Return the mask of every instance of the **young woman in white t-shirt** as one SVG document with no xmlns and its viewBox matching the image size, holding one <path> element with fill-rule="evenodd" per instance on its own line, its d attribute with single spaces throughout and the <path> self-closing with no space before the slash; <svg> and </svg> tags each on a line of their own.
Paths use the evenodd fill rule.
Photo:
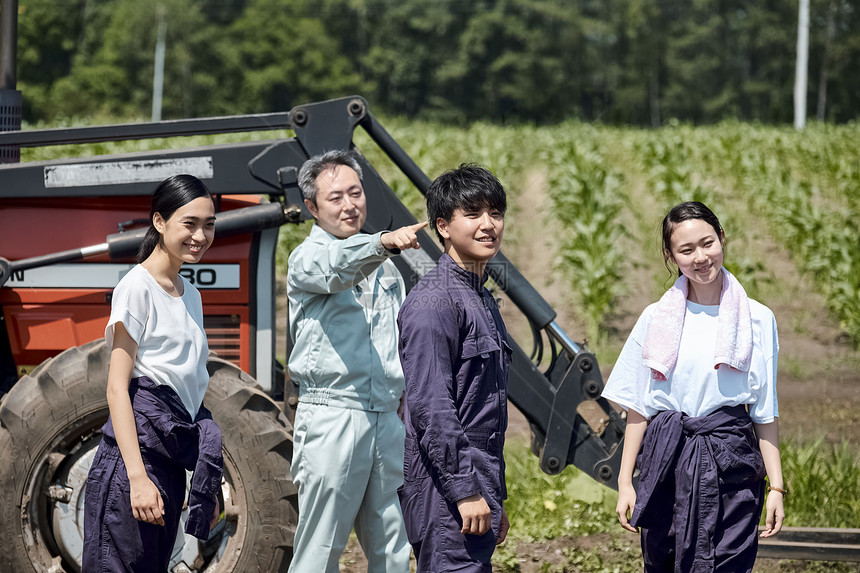
<svg viewBox="0 0 860 573">
<path fill-rule="evenodd" d="M 166 571 L 185 499 L 185 469 L 202 469 L 200 462 L 206 454 L 209 467 L 200 471 L 211 480 L 203 492 L 196 492 L 192 484 L 192 509 L 207 511 L 191 533 L 205 538 L 220 512 L 215 491 L 221 485 L 221 434 L 202 402 L 209 380 L 206 363 L 208 353 L 200 293 L 178 272 L 184 263 L 197 263 L 213 241 L 215 226 L 214 201 L 202 181 L 190 175 L 177 175 L 164 180 L 153 193 L 149 228 L 138 254 L 138 263 L 120 281 L 113 294 L 111 314 L 105 336 L 112 349 L 107 384 L 107 397 L 110 416 L 87 482 L 84 571 Z"/>
<path fill-rule="evenodd" d="M 758 523 L 764 495 L 764 473 L 769 479 L 764 537 L 775 535 L 782 528 L 784 489 L 779 449 L 776 380 L 778 341 L 775 319 L 767 307 L 747 297 L 741 286 L 723 267 L 724 232 L 714 212 L 698 201 L 676 205 L 662 220 L 663 260 L 677 268 L 679 279 L 660 301 L 649 306 L 642 314 L 622 350 L 602 395 L 623 407 L 628 414 L 619 478 L 619 497 L 616 510 L 621 526 L 635 533 L 640 525 L 645 571 L 691 570 L 700 566 L 717 571 L 750 571 L 756 556 Z M 640 468 L 639 487 L 634 489 L 634 468 Z"/>
</svg>

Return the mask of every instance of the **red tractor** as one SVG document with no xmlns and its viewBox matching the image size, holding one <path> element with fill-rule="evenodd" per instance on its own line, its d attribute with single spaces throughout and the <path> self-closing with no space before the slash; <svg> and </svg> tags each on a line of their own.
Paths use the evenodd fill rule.
<svg viewBox="0 0 860 573">
<path fill-rule="evenodd" d="M 292 432 L 289 415 L 298 393 L 275 357 L 275 256 L 279 226 L 308 219 L 296 181 L 297 170 L 308 157 L 328 149 L 354 149 L 353 131 L 360 126 L 422 192 L 430 182 L 369 111 L 365 100 L 355 97 L 304 105 L 283 113 L 50 130 L 0 133 L 0 151 L 27 147 L 263 130 L 293 130 L 295 137 L 119 155 L 0 165 L 0 468 L 0 571 L 79 571 L 82 547 L 85 480 L 108 413 L 105 393 L 109 351 L 103 339 L 113 286 L 131 266 L 148 216 L 150 194 L 157 182 L 174 173 L 190 173 L 204 180 L 216 198 L 218 219 L 215 244 L 201 264 L 184 267 L 182 272 L 202 292 L 206 329 L 212 353 L 209 362 L 211 380 L 205 403 L 223 430 L 225 470 L 221 489 L 226 516 L 205 543 L 179 534 L 170 571 L 284 571 L 290 561 L 297 510 L 296 490 L 291 480 Z M 533 431 L 533 449 L 544 471 L 556 474 L 572 463 L 606 485 L 615 486 L 625 422 L 600 395 L 603 384 L 595 357 L 570 339 L 555 322 L 555 312 L 501 253 L 488 269 L 495 281 L 527 318 L 535 333 L 529 355 L 511 339 L 514 355 L 509 386 L 510 399 L 528 419 Z M 371 233 L 416 222 L 369 162 L 362 158 L 369 215 L 364 230 Z M 396 261 L 409 289 L 441 254 L 427 234 L 421 237 L 422 250 L 405 252 Z M 585 401 L 593 401 L 604 420 L 594 430 L 576 409 Z"/>
</svg>

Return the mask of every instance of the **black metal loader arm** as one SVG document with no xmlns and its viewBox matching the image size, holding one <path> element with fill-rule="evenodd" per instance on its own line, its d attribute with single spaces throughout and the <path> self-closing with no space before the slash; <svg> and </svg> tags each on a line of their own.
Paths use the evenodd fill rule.
<svg viewBox="0 0 860 573">
<path fill-rule="evenodd" d="M 282 113 L 64 129 L 0 133 L 0 145 L 39 146 L 268 130 L 293 130 L 295 137 L 269 140 L 0 166 L 0 200 L 16 198 L 149 195 L 161 176 L 152 175 L 157 170 L 182 169 L 203 178 L 213 194 L 266 194 L 273 202 L 218 214 L 218 236 L 255 231 L 309 218 L 296 182 L 298 169 L 309 156 L 328 150 L 353 148 L 353 131 L 360 126 L 423 194 L 431 182 L 369 111 L 365 100 L 357 96 L 298 106 L 286 114 Z M 526 317 L 533 330 L 533 344 L 529 355 L 511 338 L 514 353 L 509 384 L 509 398 L 531 423 L 534 451 L 544 472 L 555 475 L 571 463 L 601 483 L 616 489 L 625 423 L 608 402 L 599 396 L 604 386 L 595 357 L 568 337 L 555 320 L 555 311 L 501 252 L 488 265 L 492 278 Z M 417 221 L 368 162 L 362 159 L 368 207 L 367 232 L 392 229 Z M 103 244 L 25 260 L 10 261 L 0 258 L 0 287 L 14 271 L 78 259 L 97 254 L 107 254 L 119 260 L 135 253 L 144 233 L 139 230 L 110 235 Z M 442 253 L 422 230 L 421 250 L 405 252 L 395 260 L 409 289 L 426 273 Z M 536 365 L 548 364 L 543 371 Z"/>
</svg>

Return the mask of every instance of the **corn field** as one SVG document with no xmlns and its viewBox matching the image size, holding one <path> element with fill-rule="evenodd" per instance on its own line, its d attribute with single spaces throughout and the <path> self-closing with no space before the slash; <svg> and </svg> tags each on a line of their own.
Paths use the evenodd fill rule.
<svg viewBox="0 0 860 573">
<path fill-rule="evenodd" d="M 701 200 L 715 210 L 727 232 L 726 265 L 742 282 L 750 294 L 765 304 L 783 287 L 773 273 L 763 241 L 785 250 L 798 269 L 810 278 L 844 333 L 856 346 L 860 341 L 860 192 L 860 162 L 856 146 L 860 140 L 860 125 L 832 126 L 814 123 L 803 131 L 730 122 L 708 127 L 677 126 L 654 130 L 604 127 L 571 122 L 551 127 L 475 125 L 467 129 L 391 121 L 388 128 L 430 177 L 467 160 L 481 163 L 497 173 L 513 198 L 532 192 L 532 173 L 545 173 L 554 221 L 560 225 L 557 264 L 570 287 L 574 308 L 592 341 L 599 338 L 632 287 L 620 268 L 645 267 L 653 279 L 651 293 L 655 299 L 671 282 L 661 259 L 658 224 L 667 210 L 680 201 Z M 403 179 L 382 168 L 395 190 L 419 218 L 424 216 L 422 200 Z M 515 211 L 507 223 L 511 229 L 522 222 L 528 226 L 520 235 L 539 233 L 541 223 Z"/>
<path fill-rule="evenodd" d="M 504 183 L 511 199 L 534 192 L 534 173 L 544 174 L 551 203 L 551 216 L 560 227 L 556 265 L 569 284 L 574 309 L 591 340 L 598 340 L 632 288 L 620 268 L 643 267 L 649 270 L 655 299 L 670 281 L 660 257 L 658 224 L 668 208 L 683 200 L 702 200 L 714 209 L 726 229 L 728 244 L 726 265 L 739 277 L 751 295 L 765 303 L 781 286 L 775 282 L 764 251 L 757 246 L 764 235 L 788 252 L 797 268 L 808 275 L 847 337 L 860 345 L 860 186 L 860 125 L 811 124 L 803 131 L 730 122 L 708 127 L 675 126 L 656 130 L 605 127 L 572 122 L 546 127 L 480 124 L 459 128 L 393 119 L 385 122 L 391 133 L 424 171 L 432 177 L 463 162 L 475 162 L 490 168 Z M 128 152 L 167 147 L 194 146 L 246 139 L 245 133 L 24 150 L 23 160 Z M 423 198 L 362 133 L 357 131 L 356 143 L 411 211 L 422 220 L 425 216 Z M 522 242 L 542 230 L 542 224 L 521 211 L 511 211 L 508 226 L 515 228 L 521 220 L 528 227 L 517 231 Z M 279 256 L 281 263 L 310 227 L 284 228 Z M 249 134 L 253 138 L 269 137 L 273 134 Z"/>
</svg>

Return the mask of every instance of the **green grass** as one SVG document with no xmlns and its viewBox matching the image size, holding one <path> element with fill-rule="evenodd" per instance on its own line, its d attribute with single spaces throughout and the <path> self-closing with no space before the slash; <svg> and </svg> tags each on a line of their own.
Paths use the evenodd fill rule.
<svg viewBox="0 0 860 573">
<path fill-rule="evenodd" d="M 574 467 L 569 467 L 556 477 L 548 475 L 539 470 L 536 458 L 524 443 L 514 442 L 506 447 L 505 454 L 508 495 L 506 507 L 511 523 L 510 536 L 528 541 L 552 539 L 564 535 L 587 535 L 608 530 L 617 524 L 614 510 L 618 495 L 614 491 L 602 486 Z"/>
<path fill-rule="evenodd" d="M 784 443 L 781 449 L 784 479 L 789 491 L 785 501 L 786 525 L 795 526 L 853 528 L 860 522 L 860 454 L 856 446 L 844 441 L 841 445 L 827 445 L 820 439 L 810 444 L 800 445 L 790 442 Z"/>
</svg>

